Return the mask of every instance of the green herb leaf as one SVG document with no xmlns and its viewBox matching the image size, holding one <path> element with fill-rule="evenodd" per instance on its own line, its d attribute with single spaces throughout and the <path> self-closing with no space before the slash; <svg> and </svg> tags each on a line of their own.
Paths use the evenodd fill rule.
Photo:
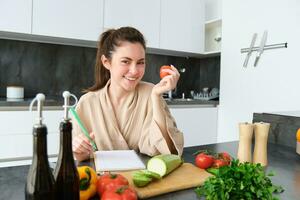
<svg viewBox="0 0 300 200">
<path fill-rule="evenodd" d="M 204 185 L 195 189 L 196 194 L 199 198 L 205 196 L 207 200 L 217 200 L 242 199 L 246 200 L 259 199 L 278 199 L 275 197 L 273 197 L 273 193 L 280 193 L 285 190 L 280 186 L 273 185 L 269 177 L 274 175 L 273 171 L 266 175 L 263 167 L 259 164 L 245 163 L 241 163 L 237 160 L 232 160 L 231 165 L 222 167 L 218 169 L 208 169 L 206 170 L 216 176 L 214 176 L 209 178 L 205 181 Z"/>
</svg>

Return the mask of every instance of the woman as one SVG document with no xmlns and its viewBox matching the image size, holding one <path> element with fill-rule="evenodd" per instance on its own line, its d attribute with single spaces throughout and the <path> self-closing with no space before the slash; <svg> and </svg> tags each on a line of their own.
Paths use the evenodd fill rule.
<svg viewBox="0 0 300 200">
<path fill-rule="evenodd" d="M 163 78 L 159 83 L 155 85 L 141 81 L 145 71 L 145 41 L 143 35 L 137 30 L 131 27 L 123 27 L 115 30 L 113 29 L 107 31 L 102 34 L 99 42 L 95 68 L 95 82 L 93 86 L 89 88 L 87 93 L 81 97 L 76 108 L 79 116 L 94 140 L 99 150 L 109 150 L 132 149 L 151 156 L 161 154 L 175 153 L 181 155 L 183 147 L 183 134 L 177 129 L 173 118 L 170 113 L 165 101 L 161 97 L 162 93 L 174 89 L 179 78 L 179 74 L 175 67 L 165 70 L 169 75 Z M 73 123 L 73 131 L 75 136 L 73 140 L 73 151 L 77 160 L 83 160 L 89 158 L 92 151 L 91 145 L 86 137 L 82 134 L 77 122 Z"/>
</svg>

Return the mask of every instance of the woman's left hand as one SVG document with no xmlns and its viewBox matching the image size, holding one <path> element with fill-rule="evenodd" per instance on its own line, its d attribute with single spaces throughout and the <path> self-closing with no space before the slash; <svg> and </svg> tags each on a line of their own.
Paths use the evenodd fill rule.
<svg viewBox="0 0 300 200">
<path fill-rule="evenodd" d="M 166 72 L 170 74 L 162 78 L 160 82 L 155 85 L 152 90 L 152 93 L 158 95 L 160 95 L 164 93 L 174 89 L 176 86 L 179 79 L 180 75 L 177 69 L 172 65 L 171 64 L 171 69 L 163 69 L 165 73 Z"/>
</svg>

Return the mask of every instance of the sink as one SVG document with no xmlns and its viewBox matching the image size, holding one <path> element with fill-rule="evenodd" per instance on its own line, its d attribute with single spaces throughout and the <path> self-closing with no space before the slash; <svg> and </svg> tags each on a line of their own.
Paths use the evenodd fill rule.
<svg viewBox="0 0 300 200">
<path fill-rule="evenodd" d="M 176 98 L 172 100 L 175 101 L 193 101 L 195 99 L 187 98 L 183 98 L 185 99 L 181 98 Z"/>
<path fill-rule="evenodd" d="M 177 102 L 175 101 L 181 102 L 194 101 L 194 99 L 188 98 L 183 98 L 185 99 L 181 98 L 172 98 L 174 99 L 165 98 L 166 101 L 173 101 Z"/>
</svg>

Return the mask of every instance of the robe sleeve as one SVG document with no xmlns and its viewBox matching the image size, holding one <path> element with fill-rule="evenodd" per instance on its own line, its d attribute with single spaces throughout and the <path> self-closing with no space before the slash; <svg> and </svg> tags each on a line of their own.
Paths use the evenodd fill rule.
<svg viewBox="0 0 300 200">
<path fill-rule="evenodd" d="M 139 141 L 139 146 L 140 152 L 148 155 L 153 156 L 159 154 L 170 154 L 171 152 L 165 139 L 157 123 L 153 118 L 153 111 L 152 104 L 151 100 L 149 100 L 146 113 L 145 120 L 143 126 L 142 134 Z M 165 101 L 161 98 L 165 115 L 165 119 L 166 129 L 177 151 L 178 155 L 182 156 L 184 141 L 182 132 L 178 129 L 174 119 L 171 114 L 167 105 Z"/>
<path fill-rule="evenodd" d="M 84 112 L 84 103 L 83 98 L 81 98 L 78 103 L 75 109 L 80 119 L 83 124 L 87 129 L 89 133 L 91 132 L 90 127 L 87 122 L 88 120 L 88 116 L 85 116 L 86 112 Z M 72 134 L 73 138 L 79 134 L 84 134 L 79 125 L 79 124 L 73 115 L 71 113 L 72 127 L 73 127 Z"/>
</svg>

